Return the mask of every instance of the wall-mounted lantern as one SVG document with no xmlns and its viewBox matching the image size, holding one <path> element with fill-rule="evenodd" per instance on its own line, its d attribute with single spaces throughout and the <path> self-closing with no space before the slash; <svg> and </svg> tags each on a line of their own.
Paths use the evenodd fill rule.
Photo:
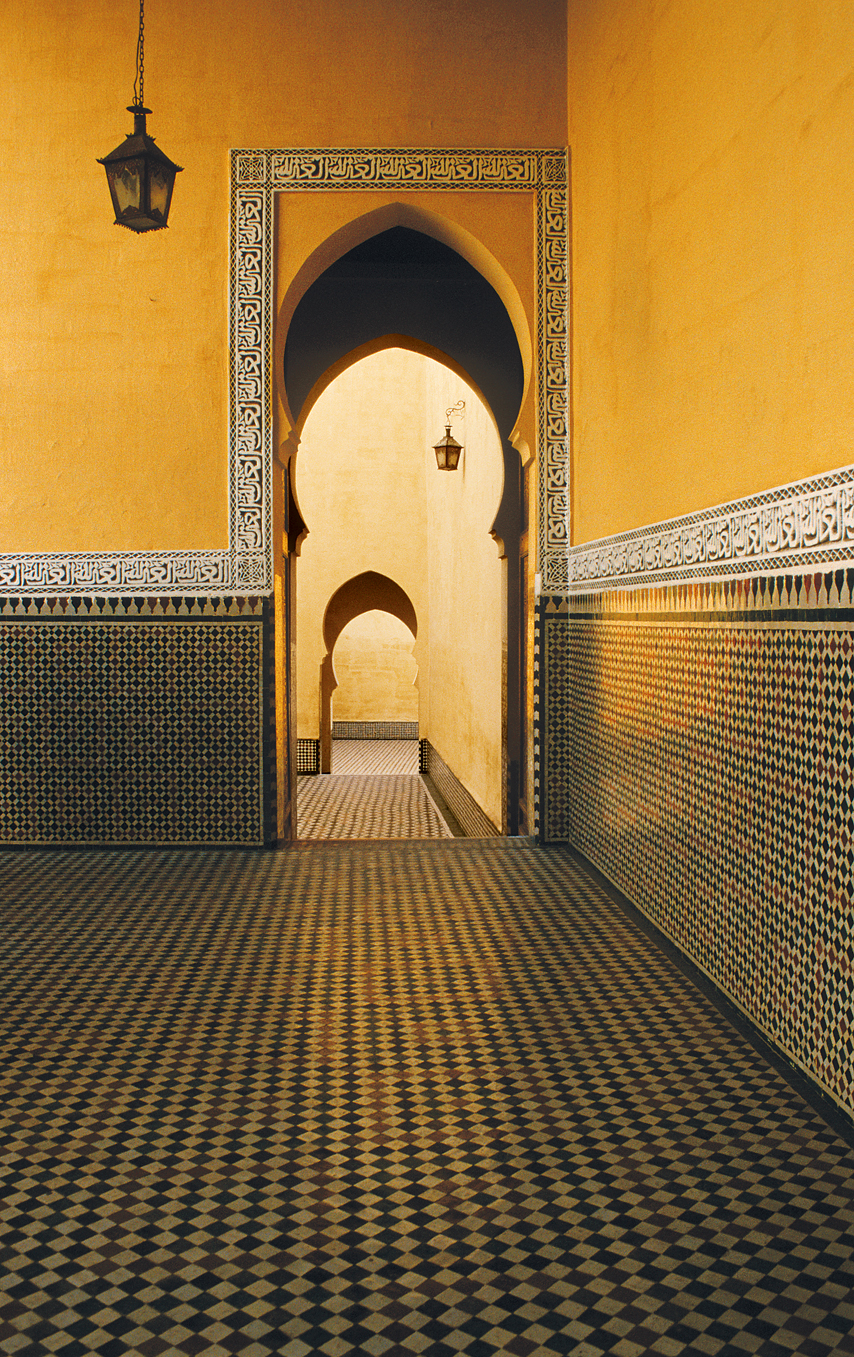
<svg viewBox="0 0 854 1357">
<path fill-rule="evenodd" d="M 457 469 L 463 448 L 460 444 L 451 434 L 451 417 L 456 416 L 460 418 L 464 417 L 465 409 L 465 401 L 461 400 L 445 411 L 446 418 L 445 435 L 434 447 L 439 469 L 452 471 Z"/>
<path fill-rule="evenodd" d="M 144 0 L 140 0 L 137 64 L 133 104 L 127 108 L 134 116 L 134 129 L 120 146 L 97 162 L 104 165 L 115 214 L 115 223 L 139 233 L 166 228 L 175 178 L 182 168 L 173 162 L 157 147 L 153 138 L 146 132 L 146 115 L 152 111 L 144 106 Z"/>
</svg>

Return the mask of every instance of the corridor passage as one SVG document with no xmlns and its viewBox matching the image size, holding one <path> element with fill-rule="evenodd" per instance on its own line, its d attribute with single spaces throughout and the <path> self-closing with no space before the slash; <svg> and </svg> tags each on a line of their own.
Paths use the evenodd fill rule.
<svg viewBox="0 0 854 1357">
<path fill-rule="evenodd" d="M 2 1240 L 0 1353 L 24 1355 L 183 1354 L 307 1357 L 599 1354 L 854 1354 L 854 1154 L 626 915 L 559 849 L 540 849 L 523 840 L 446 840 L 297 845 L 280 851 L 8 851 L 0 857 Z"/>
<path fill-rule="evenodd" d="M 297 836 L 303 840 L 438 838 L 453 836 L 439 809 L 419 775 L 419 746 L 417 740 L 333 740 L 332 745 L 332 774 L 306 776 L 299 779 L 297 801 Z"/>
</svg>

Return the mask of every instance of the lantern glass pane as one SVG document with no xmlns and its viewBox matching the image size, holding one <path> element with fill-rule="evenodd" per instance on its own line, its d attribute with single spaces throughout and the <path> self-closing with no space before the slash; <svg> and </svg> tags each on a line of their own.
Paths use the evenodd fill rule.
<svg viewBox="0 0 854 1357">
<path fill-rule="evenodd" d="M 108 167 L 108 176 L 117 212 L 119 216 L 129 208 L 139 209 L 141 205 L 141 190 L 143 163 L 141 159 L 120 162 L 115 162 Z"/>
<path fill-rule="evenodd" d="M 168 168 L 157 162 L 153 162 L 150 167 L 150 213 L 161 215 L 165 221 L 168 211 L 173 177 Z"/>
</svg>

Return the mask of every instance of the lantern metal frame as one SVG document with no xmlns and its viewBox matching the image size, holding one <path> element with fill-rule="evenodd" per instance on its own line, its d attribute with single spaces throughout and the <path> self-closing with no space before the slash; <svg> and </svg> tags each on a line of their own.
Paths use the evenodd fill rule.
<svg viewBox="0 0 854 1357">
<path fill-rule="evenodd" d="M 464 417 L 465 413 L 465 400 L 460 400 L 453 406 L 447 409 L 445 413 L 446 420 L 445 435 L 433 447 L 437 460 L 438 470 L 453 471 L 458 468 L 461 454 L 464 450 L 463 446 L 451 435 L 451 416 Z"/>
</svg>

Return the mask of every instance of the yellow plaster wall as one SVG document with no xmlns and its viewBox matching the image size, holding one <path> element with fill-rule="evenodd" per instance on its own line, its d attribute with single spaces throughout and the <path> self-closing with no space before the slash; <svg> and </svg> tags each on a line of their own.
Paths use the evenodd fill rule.
<svg viewBox="0 0 854 1357">
<path fill-rule="evenodd" d="M 687 1 L 654 5 L 633 0 L 568 0 L 568 41 L 573 220 L 574 438 L 573 465 L 574 541 L 584 541 L 851 463 L 854 422 L 854 124 L 854 8 L 843 0 Z"/>
<path fill-rule="evenodd" d="M 431 364 L 427 372 L 424 435 L 423 439 L 429 551 L 430 679 L 426 694 L 422 687 L 423 735 L 427 738 L 497 827 L 502 829 L 502 651 L 504 640 L 504 565 L 489 534 L 504 487 L 501 445 L 490 412 L 472 389 L 444 367 Z M 432 446 L 444 432 L 444 411 L 461 399 L 466 400 L 466 417 L 453 423 L 453 434 L 465 449 L 457 472 L 438 472 Z"/>
<path fill-rule="evenodd" d="M 403 622 L 387 613 L 375 610 L 357 617 L 344 628 L 335 646 L 333 660 L 338 686 L 333 696 L 333 721 L 380 721 L 417 722 L 419 718 L 419 694 L 416 686 L 417 666 L 413 653 L 414 638 Z"/>
<path fill-rule="evenodd" d="M 95 159 L 117 146 L 129 128 L 138 9 L 132 3 L 7 0 L 0 10 L 0 152 L 5 167 L 0 226 L 0 551 L 216 548 L 226 544 L 228 149 L 237 146 L 510 146 L 562 144 L 565 136 L 565 8 L 561 0 L 422 0 L 399 7 L 376 0 L 319 0 L 298 15 L 271 0 L 210 0 L 202 9 L 188 0 L 152 0 L 146 15 L 146 103 L 155 110 L 148 127 L 165 151 L 186 168 L 178 178 L 169 230 L 140 237 L 113 225 L 104 176 Z"/>
<path fill-rule="evenodd" d="M 425 394 L 425 360 L 418 355 L 394 349 L 381 351 L 344 371 L 319 397 L 306 421 L 296 463 L 296 491 L 309 532 L 297 561 L 297 686 L 298 736 L 318 737 L 320 664 L 325 654 L 323 619 L 329 599 L 346 581 L 368 570 L 390 577 L 408 594 L 417 615 L 418 635 L 415 651 L 422 692 L 428 669 L 429 604 L 426 565 L 426 523 L 421 435 Z"/>
<path fill-rule="evenodd" d="M 320 668 L 325 651 L 322 626 L 328 600 L 343 583 L 366 570 L 389 576 L 405 590 L 414 605 L 419 628 L 412 650 L 417 669 L 417 704 L 409 715 L 362 709 L 370 679 L 354 645 L 347 648 L 344 630 L 332 657 L 340 687 L 333 696 L 333 719 L 413 720 L 497 826 L 502 822 L 502 669 L 504 568 L 489 532 L 501 497 L 503 476 L 500 442 L 488 409 L 463 378 L 423 355 L 395 348 L 375 353 L 345 370 L 321 393 L 306 420 L 296 465 L 296 485 L 301 511 L 310 530 L 297 563 L 297 693 L 299 737 L 318 737 Z M 443 435 L 445 410 L 461 398 L 466 402 L 466 418 L 454 423 L 454 433 L 465 449 L 459 471 L 439 473 L 431 446 Z M 353 668 L 362 668 L 361 680 L 353 679 Z"/>
</svg>

